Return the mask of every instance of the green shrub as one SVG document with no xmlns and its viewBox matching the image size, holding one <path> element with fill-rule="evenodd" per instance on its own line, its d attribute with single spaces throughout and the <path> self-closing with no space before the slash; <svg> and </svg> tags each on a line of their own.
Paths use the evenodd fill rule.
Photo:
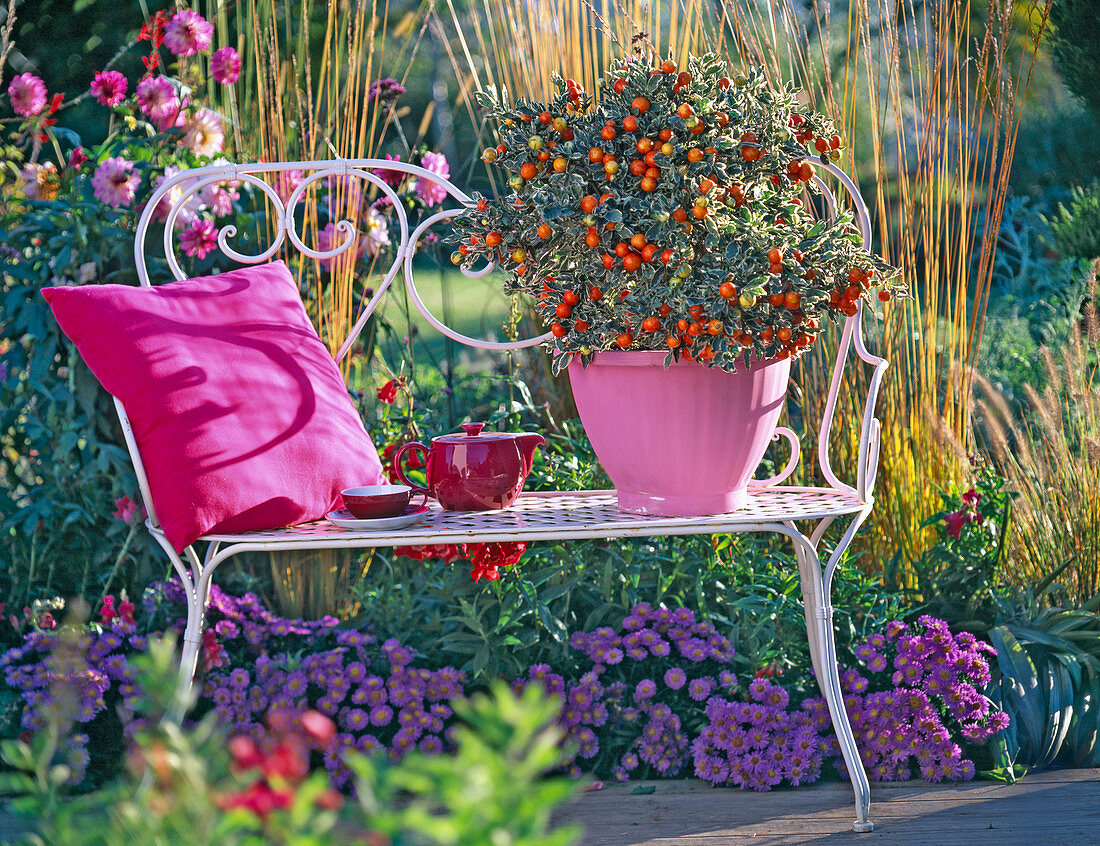
<svg viewBox="0 0 1100 846">
<path fill-rule="evenodd" d="M 1066 256 L 1089 260 L 1100 258 L 1100 182 L 1095 182 L 1087 188 L 1077 187 L 1072 190 L 1068 205 L 1061 202 L 1049 223 L 1055 245 L 1060 253 Z"/>
</svg>

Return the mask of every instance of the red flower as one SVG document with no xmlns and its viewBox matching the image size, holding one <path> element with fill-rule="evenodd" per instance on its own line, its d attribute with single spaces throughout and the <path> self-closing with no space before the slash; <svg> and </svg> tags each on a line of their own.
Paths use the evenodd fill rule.
<svg viewBox="0 0 1100 846">
<path fill-rule="evenodd" d="M 290 789 L 273 789 L 264 779 L 254 783 L 240 792 L 218 800 L 218 804 L 223 810 L 240 809 L 248 810 L 262 819 L 266 818 L 272 811 L 287 809 L 292 803 L 294 795 Z"/>
<path fill-rule="evenodd" d="M 494 581 L 500 578 L 499 568 L 515 565 L 520 559 L 527 546 L 524 542 L 481 543 L 471 543 L 466 545 L 467 556 L 474 566 L 471 572 L 471 577 L 476 583 L 483 578 L 489 580 Z"/>
<path fill-rule="evenodd" d="M 215 633 L 212 629 L 208 629 L 203 632 L 202 643 L 202 650 L 203 666 L 204 672 L 208 671 L 216 667 L 222 666 L 225 662 L 222 656 L 223 648 L 217 643 Z"/>
<path fill-rule="evenodd" d="M 959 538 L 963 526 L 970 522 L 970 514 L 964 509 L 945 515 L 944 520 L 946 524 L 946 530 L 948 535 L 953 538 Z"/>
<path fill-rule="evenodd" d="M 263 754 L 256 743 L 251 737 L 240 735 L 229 739 L 228 748 L 233 760 L 236 769 L 245 770 L 261 766 L 264 760 Z"/>
<path fill-rule="evenodd" d="M 416 560 L 435 559 L 440 559 L 449 564 L 466 556 L 465 544 L 433 544 L 426 545 L 398 547 L 393 550 L 395 554 Z"/>
<path fill-rule="evenodd" d="M 400 385 L 396 380 L 391 379 L 384 384 L 377 392 L 378 399 L 384 403 L 391 404 L 395 402 L 397 398 Z"/>
<path fill-rule="evenodd" d="M 117 616 L 117 612 L 114 606 L 114 596 L 108 595 L 102 599 L 102 606 L 100 614 L 100 620 L 101 624 L 107 625 Z"/>
<path fill-rule="evenodd" d="M 124 623 L 131 625 L 135 624 L 133 613 L 135 608 L 134 604 L 128 600 L 124 591 L 120 598 L 120 602 L 117 611 L 119 619 Z"/>
</svg>

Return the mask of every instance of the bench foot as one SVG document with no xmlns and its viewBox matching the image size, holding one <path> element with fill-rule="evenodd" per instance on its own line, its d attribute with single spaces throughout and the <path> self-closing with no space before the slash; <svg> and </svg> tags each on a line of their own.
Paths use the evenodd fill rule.
<svg viewBox="0 0 1100 846">
<path fill-rule="evenodd" d="M 845 707 L 836 654 L 831 601 L 832 572 L 863 520 L 858 517 L 847 530 L 824 568 L 815 546 L 822 532 L 815 533 L 813 542 L 803 535 L 791 536 L 794 541 L 802 583 L 808 638 L 815 674 L 822 693 L 827 703 L 832 723 L 852 785 L 855 803 L 856 820 L 853 824 L 853 831 L 861 833 L 873 831 L 873 823 L 869 820 L 870 798 L 870 785 Z"/>
</svg>

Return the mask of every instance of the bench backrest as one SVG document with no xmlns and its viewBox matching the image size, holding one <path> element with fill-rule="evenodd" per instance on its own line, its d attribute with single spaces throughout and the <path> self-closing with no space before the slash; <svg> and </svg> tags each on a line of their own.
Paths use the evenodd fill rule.
<svg viewBox="0 0 1100 846">
<path fill-rule="evenodd" d="M 324 252 L 305 243 L 297 229 L 296 214 L 310 188 L 331 179 L 361 179 L 392 200 L 401 238 L 390 240 L 394 258 L 366 307 L 339 348 L 335 360 L 342 360 L 400 271 L 410 299 L 427 322 L 443 334 L 467 346 L 491 350 L 509 350 L 534 346 L 552 338 L 549 332 L 537 337 L 509 342 L 490 341 L 467 336 L 446 325 L 429 311 L 416 289 L 412 263 L 420 240 L 434 225 L 459 215 L 473 200 L 445 178 L 423 168 L 391 160 L 369 159 L 339 159 L 320 161 L 214 165 L 183 171 L 161 182 L 139 219 L 135 241 L 135 256 L 140 285 L 150 286 L 146 248 L 151 225 L 167 209 L 163 232 L 163 249 L 171 272 L 177 281 L 187 278 L 178 260 L 176 220 L 204 187 L 229 182 L 249 185 L 266 196 L 276 232 L 270 245 L 258 254 L 246 255 L 235 250 L 230 242 L 238 234 L 235 225 L 224 225 L 216 237 L 222 254 L 243 265 L 270 261 L 287 242 L 308 259 L 331 259 L 353 249 L 358 237 L 353 222 L 341 219 L 334 228 L 343 242 Z M 833 488 L 855 492 L 866 502 L 872 494 L 879 453 L 879 422 L 873 415 L 887 361 L 868 352 L 862 333 L 862 306 L 843 326 L 818 439 L 818 463 L 822 475 Z M 829 461 L 829 439 L 848 354 L 853 345 L 858 358 L 872 367 L 863 407 L 856 484 L 850 485 L 838 479 Z M 375 170 L 399 171 L 436 184 L 445 190 L 454 205 L 425 217 L 413 229 L 398 194 Z M 851 178 L 833 164 L 826 167 L 848 192 L 865 245 L 870 245 L 870 220 L 867 208 Z M 147 509 L 155 523 L 146 477 L 124 408 L 115 400 Z M 822 190 L 830 217 L 836 214 L 836 197 L 820 176 L 814 180 Z M 798 438 L 791 433 L 792 458 L 786 470 L 768 484 L 780 482 L 795 465 L 799 449 Z M 276 184 L 292 173 L 297 182 L 292 191 L 280 193 Z M 467 277 L 476 278 L 490 273 L 493 265 L 476 270 L 460 268 Z"/>
</svg>

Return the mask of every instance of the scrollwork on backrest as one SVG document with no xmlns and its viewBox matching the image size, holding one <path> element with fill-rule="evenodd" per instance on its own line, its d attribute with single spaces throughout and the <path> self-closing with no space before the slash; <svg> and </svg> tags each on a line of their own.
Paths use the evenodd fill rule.
<svg viewBox="0 0 1100 846">
<path fill-rule="evenodd" d="M 228 242 L 238 234 L 234 224 L 223 226 L 216 237 L 218 247 L 225 256 L 244 265 L 270 261 L 287 242 L 303 256 L 320 261 L 333 259 L 350 251 L 358 240 L 356 224 L 345 218 L 333 223 L 341 242 L 329 250 L 321 250 L 306 244 L 298 233 L 295 214 L 310 187 L 331 179 L 358 179 L 378 189 L 389 200 L 399 223 L 400 240 L 392 246 L 394 257 L 370 301 L 338 349 L 336 361 L 343 359 L 399 272 L 404 271 L 405 283 L 415 307 L 433 327 L 455 340 L 469 346 L 494 350 L 526 348 L 543 342 L 552 336 L 548 333 L 533 338 L 510 342 L 490 341 L 469 337 L 447 326 L 430 312 L 416 288 L 412 263 L 420 241 L 432 226 L 459 214 L 473 203 L 470 197 L 445 178 L 422 167 L 393 160 L 363 158 L 302 162 L 219 164 L 183 171 L 163 180 L 152 195 L 139 220 L 135 240 L 135 258 L 140 285 L 151 285 L 145 251 L 149 228 L 160 212 L 165 215 L 163 242 L 168 268 L 176 280 L 187 278 L 177 258 L 178 221 L 191 202 L 207 185 L 248 184 L 265 196 L 274 214 L 275 235 L 269 247 L 252 256 L 237 251 Z M 409 216 L 395 189 L 373 170 L 400 172 L 435 184 L 460 205 L 428 215 L 411 233 Z M 285 197 L 261 175 L 278 176 L 295 172 L 302 178 Z M 476 271 L 463 267 L 459 270 L 468 278 L 480 278 L 494 269 L 491 264 Z M 167 211 L 157 211 L 167 199 Z"/>
<path fill-rule="evenodd" d="M 862 328 L 864 306 L 862 302 L 855 314 L 845 320 L 838 348 L 818 438 L 818 464 L 823 475 L 832 487 L 855 491 L 862 501 L 868 501 L 872 495 L 878 464 L 880 441 L 880 424 L 874 415 L 883 376 L 888 366 L 886 360 L 869 352 L 866 346 Z M 856 482 L 854 487 L 840 480 L 831 466 L 829 455 L 829 441 L 849 350 L 853 342 L 856 352 L 861 361 L 873 367 L 862 412 Z M 828 164 L 827 168 L 843 185 L 850 197 L 856 214 L 856 224 L 862 236 L 864 249 L 869 252 L 871 247 L 870 214 L 854 182 L 836 165 Z M 813 180 L 823 192 L 830 218 L 836 216 L 836 200 L 831 190 L 819 176 Z"/>
</svg>

